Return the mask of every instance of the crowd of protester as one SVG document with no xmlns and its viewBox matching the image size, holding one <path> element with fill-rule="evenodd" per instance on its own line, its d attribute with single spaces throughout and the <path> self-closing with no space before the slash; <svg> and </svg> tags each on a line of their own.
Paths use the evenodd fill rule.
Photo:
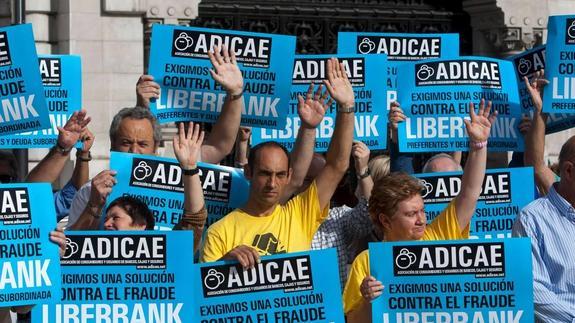
<svg viewBox="0 0 575 323">
<path fill-rule="evenodd" d="M 331 58 L 327 66 L 327 79 L 320 85 L 310 84 L 306 97 L 298 97 L 298 114 L 302 123 L 292 152 L 276 142 L 266 142 L 250 147 L 250 128 L 239 127 L 242 109 L 243 77 L 234 57 L 226 48 L 218 48 L 210 54 L 213 78 L 228 93 L 222 111 L 208 135 L 198 123 L 177 124 L 178 132 L 173 138 L 174 154 L 183 171 L 184 207 L 180 221 L 173 229 L 194 231 L 194 248 L 199 254 L 199 261 L 236 260 L 245 268 L 251 268 L 260 262 L 260 256 L 317 249 L 336 248 L 345 313 L 348 322 L 371 322 L 371 301 L 386 292 L 385 287 L 370 274 L 367 241 L 437 240 L 467 239 L 486 170 L 487 148 L 491 127 L 498 114 L 491 111 L 491 102 L 469 103 L 469 119 L 465 123 L 470 143 L 468 153 L 439 154 L 428 159 L 423 168 L 413 167 L 413 155 L 371 152 L 363 142 L 353 141 L 354 123 L 354 92 L 341 63 Z M 575 229 L 575 136 L 565 142 L 559 156 L 558 174 L 549 168 L 544 159 L 546 115 L 542 111 L 541 93 L 547 83 L 542 72 L 525 81 L 533 102 L 534 116 L 520 125 L 526 144 L 523 165 L 533 167 L 540 198 L 528 205 L 517 215 L 512 235 L 531 238 L 533 263 L 535 312 L 538 320 L 544 322 L 575 322 L 575 256 L 571 250 Z M 154 230 L 154 217 L 146 204 L 134 197 L 121 197 L 109 202 L 108 198 L 116 183 L 116 170 L 104 170 L 89 180 L 90 147 L 98 141 L 89 130 L 90 122 L 89 112 L 83 110 L 74 113 L 59 133 L 57 143 L 27 177 L 26 182 L 55 182 L 59 177 L 77 141 L 82 142 L 82 148 L 76 148 L 76 164 L 70 181 L 53 195 L 58 219 L 67 230 L 98 230 L 102 221 L 104 230 Z M 150 101 L 159 97 L 160 88 L 151 75 L 144 75 L 136 82 L 137 106 L 119 110 L 110 125 L 109 136 L 112 151 L 149 155 L 155 155 L 161 139 L 159 124 L 148 107 Z M 229 154 L 234 154 L 234 166 L 241 168 L 250 184 L 249 196 L 246 203 L 206 229 L 207 213 L 197 165 L 199 161 L 218 164 Z M 462 186 L 459 194 L 431 223 L 427 223 L 420 182 L 409 174 L 415 172 L 439 172 L 463 170 Z M 327 154 L 314 153 L 316 129 L 333 103 L 337 105 L 335 127 Z M 406 119 L 399 102 L 393 102 L 388 111 L 391 150 L 397 144 L 397 125 Z M 15 181 L 16 161 L 9 151 L 0 151 L 0 178 L 4 184 Z M 52 232 L 51 239 L 65 249 L 64 231 L 60 229 Z M 19 313 L 30 311 L 29 307 L 11 309 Z"/>
</svg>

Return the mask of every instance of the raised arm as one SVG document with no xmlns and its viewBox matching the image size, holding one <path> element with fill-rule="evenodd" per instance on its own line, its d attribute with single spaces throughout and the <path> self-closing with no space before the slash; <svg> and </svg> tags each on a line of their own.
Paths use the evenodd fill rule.
<svg viewBox="0 0 575 323">
<path fill-rule="evenodd" d="M 543 78 L 543 71 L 539 71 L 535 75 L 531 83 L 525 76 L 524 81 L 533 102 L 533 117 L 530 128 L 525 137 L 525 143 L 524 162 L 525 166 L 530 166 L 534 167 L 535 181 L 538 189 L 541 195 L 546 195 L 550 187 L 555 181 L 555 175 L 551 169 L 544 163 L 545 136 L 547 116 L 542 113 L 542 93 L 543 89 L 549 82 Z"/>
<path fill-rule="evenodd" d="M 323 119 L 327 109 L 333 103 L 333 99 L 328 99 L 328 91 L 322 92 L 322 85 L 319 85 L 314 94 L 313 90 L 314 86 L 312 82 L 309 87 L 305 99 L 298 95 L 298 113 L 301 123 L 294 147 L 291 153 L 292 165 L 292 175 L 289 183 L 280 201 L 283 205 L 303 183 L 313 158 L 315 143 L 316 129 Z"/>
<path fill-rule="evenodd" d="M 354 164 L 358 181 L 357 194 L 359 199 L 363 198 L 364 199 L 369 200 L 374 183 L 372 178 L 370 172 L 368 165 L 370 154 L 370 150 L 367 145 L 360 141 L 354 141 L 352 148 L 352 155 L 354 159 Z"/>
<path fill-rule="evenodd" d="M 224 88 L 227 94 L 226 98 L 219 117 L 214 125 L 210 134 L 201 149 L 202 161 L 215 164 L 219 163 L 224 157 L 230 153 L 233 147 L 239 127 L 241 119 L 241 113 L 244 105 L 243 94 L 243 77 L 237 64 L 235 55 L 232 50 L 231 54 L 226 47 L 221 48 L 217 47 L 214 52 L 207 52 L 213 67 L 210 71 L 212 78 Z M 223 56 L 219 53 L 223 50 Z"/>
<path fill-rule="evenodd" d="M 234 162 L 235 160 L 234 167 L 242 169 L 248 163 L 248 159 L 249 141 L 251 134 L 251 127 L 240 127 L 237 137 L 236 142 L 235 155 Z"/>
<path fill-rule="evenodd" d="M 486 168 L 487 150 L 487 143 L 491 127 L 497 115 L 497 111 L 491 114 L 491 101 L 488 102 L 487 107 L 485 107 L 485 102 L 482 98 L 477 115 L 476 115 L 474 104 L 470 102 L 470 114 L 471 120 L 464 120 L 469 138 L 469 152 L 462 179 L 461 189 L 455 201 L 455 207 L 460 229 L 463 230 L 468 226 L 474 213 L 478 199 L 481 193 Z"/>
<path fill-rule="evenodd" d="M 334 132 L 327 152 L 326 161 L 326 165 L 316 178 L 316 182 L 320 207 L 322 209 L 329 205 L 330 200 L 338 184 L 348 168 L 354 132 L 354 93 L 343 65 L 335 58 L 331 58 L 328 62 L 327 73 L 328 79 L 324 83 L 331 96 L 338 103 L 337 114 Z"/>
<path fill-rule="evenodd" d="M 74 112 L 63 127 L 58 127 L 59 134 L 58 135 L 57 143 L 32 171 L 29 174 L 26 181 L 29 182 L 49 182 L 51 183 L 57 180 L 61 173 L 69 157 L 69 153 L 79 139 L 86 126 L 90 122 L 91 118 L 86 116 L 86 111 L 84 110 Z"/>
<path fill-rule="evenodd" d="M 184 207 L 183 214 L 179 222 L 174 228 L 174 230 L 192 230 L 194 234 L 194 252 L 200 249 L 199 248 L 207 215 L 202 186 L 199 176 L 197 165 L 197 158 L 204 136 L 204 132 L 200 130 L 199 124 L 194 124 L 190 121 L 187 135 L 185 132 L 183 123 L 179 123 L 179 132 L 173 137 L 173 145 L 175 154 L 183 171 L 184 199 Z"/>
<path fill-rule="evenodd" d="M 108 197 L 112 190 L 112 187 L 118 182 L 115 178 L 116 172 L 111 170 L 104 170 L 94 177 L 91 182 L 90 192 L 90 196 L 86 206 L 77 221 L 69 226 L 68 229 L 73 230 L 94 230 L 98 229 L 103 209 L 106 203 Z"/>
<path fill-rule="evenodd" d="M 90 150 L 94 142 L 95 137 L 87 127 L 86 127 L 80 136 L 80 139 L 83 144 L 81 148 L 77 149 L 76 157 L 76 161 L 74 169 L 72 176 L 71 181 L 77 191 L 85 184 L 89 181 L 89 163 L 92 157 L 91 158 Z"/>
</svg>

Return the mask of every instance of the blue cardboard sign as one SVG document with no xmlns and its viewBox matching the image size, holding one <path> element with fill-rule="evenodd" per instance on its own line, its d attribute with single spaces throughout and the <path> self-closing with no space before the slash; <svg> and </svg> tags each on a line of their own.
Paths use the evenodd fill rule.
<svg viewBox="0 0 575 323">
<path fill-rule="evenodd" d="M 176 159 L 117 152 L 111 152 L 110 165 L 111 169 L 119 171 L 116 176 L 117 182 L 107 199 L 108 206 L 115 199 L 126 194 L 138 198 L 146 203 L 154 215 L 156 222 L 156 229 L 163 230 L 169 230 L 179 222 L 184 208 L 184 192 L 182 171 Z M 199 162 L 198 166 L 200 170 L 199 174 L 202 184 L 208 217 L 206 225 L 208 226 L 215 222 L 234 209 L 244 204 L 249 194 L 249 184 L 240 170 L 234 168 L 204 163 Z"/>
<path fill-rule="evenodd" d="M 384 69 L 379 73 L 387 75 L 386 81 L 387 91 L 386 108 L 389 109 L 390 103 L 397 100 L 397 78 L 398 72 L 397 68 L 404 62 L 427 59 L 459 57 L 459 34 L 424 34 L 392 33 L 338 32 L 338 54 L 386 54 L 388 59 L 387 73 Z"/>
<path fill-rule="evenodd" d="M 513 62 L 516 70 L 516 74 L 518 78 L 518 82 L 522 111 L 523 114 L 533 115 L 533 103 L 528 90 L 523 79 L 525 77 L 531 78 L 536 72 L 545 68 L 545 46 L 543 45 L 524 52 L 520 54 L 509 57 L 508 59 Z M 548 134 L 557 132 L 571 128 L 575 125 L 575 115 L 564 113 L 548 114 L 546 126 L 546 133 Z"/>
<path fill-rule="evenodd" d="M 398 69 L 400 77 L 398 77 L 399 101 L 407 118 L 405 122 L 400 123 L 398 128 L 399 146 L 401 152 L 468 151 L 469 140 L 463 119 L 469 118 L 469 102 L 475 103 L 477 112 L 479 102 L 482 98 L 493 102 L 492 113 L 495 109 L 500 113 L 491 128 L 488 148 L 492 151 L 523 151 L 524 147 L 523 136 L 519 133 L 518 126 L 521 119 L 521 110 L 516 77 L 512 62 L 482 57 L 461 57 L 456 59 L 442 60 L 431 60 L 401 65 Z"/>
<path fill-rule="evenodd" d="M 63 127 L 74 112 L 80 110 L 82 106 L 82 83 L 81 60 L 80 56 L 74 55 L 39 55 L 39 66 L 44 88 L 44 94 L 48 108 L 51 127 L 40 131 L 26 132 L 8 136 L 0 137 L 0 145 L 7 148 L 47 148 L 55 146 L 57 142 L 58 132 L 57 127 Z"/>
<path fill-rule="evenodd" d="M 152 42 L 150 51 L 149 72 L 161 86 L 160 99 L 150 103 L 150 108 L 161 123 L 177 121 L 190 121 L 215 122 L 219 115 L 226 97 L 225 91 L 212 78 L 209 71 L 212 67 L 207 52 L 223 44 L 234 52 L 244 77 L 244 103 L 241 124 L 247 126 L 281 129 L 285 128 L 285 118 L 288 111 L 292 69 L 295 50 L 295 37 L 291 36 L 224 30 L 155 24 L 152 28 Z"/>
<path fill-rule="evenodd" d="M 267 256 L 262 257 L 261 262 L 252 269 L 245 270 L 236 262 L 219 262 L 200 264 L 195 268 L 194 279 L 200 286 L 194 289 L 195 297 L 199 300 L 194 311 L 200 315 L 198 321 L 205 322 L 334 322 L 344 323 L 340 284 L 334 283 L 339 280 L 336 251 L 331 249 Z"/>
<path fill-rule="evenodd" d="M 544 92 L 543 101 L 543 111 L 550 113 L 564 113 L 571 114 L 575 113 L 575 16 L 550 16 L 548 20 L 548 26 L 547 47 L 545 59 L 546 67 L 545 74 L 550 83 Z"/>
<path fill-rule="evenodd" d="M 355 138 L 362 141 L 372 150 L 386 149 L 387 135 L 387 121 L 385 103 L 385 83 L 381 81 L 381 71 L 385 71 L 386 63 L 385 55 L 335 55 L 343 64 L 355 94 Z M 334 55 L 298 55 L 295 60 L 292 80 L 291 95 L 285 130 L 257 128 L 252 129 L 252 144 L 257 144 L 264 141 L 273 140 L 285 145 L 288 150 L 292 150 L 301 124 L 297 111 L 298 101 L 298 94 L 305 98 L 310 83 L 320 84 L 326 79 L 327 60 Z M 335 127 L 336 111 L 336 103 L 326 111 L 324 119 L 317 128 L 315 148 L 315 152 L 323 152 L 327 151 Z"/>
<path fill-rule="evenodd" d="M 481 240 L 425 241 L 370 243 L 369 250 L 371 274 L 385 286 L 383 294 L 372 302 L 372 312 L 373 322 L 517 322 L 534 322 L 533 297 L 533 279 L 530 242 L 529 238 L 512 238 L 510 239 Z"/>
<path fill-rule="evenodd" d="M 495 169 L 487 170 L 482 186 L 482 190 L 470 226 L 470 237 L 484 239 L 511 237 L 513 223 L 520 210 L 536 198 L 533 169 L 529 167 L 517 168 Z M 425 203 L 425 209 L 428 223 L 434 220 L 460 192 L 462 172 L 450 172 L 446 173 L 434 173 L 416 174 L 415 177 L 419 178 L 425 189 L 422 193 L 422 197 Z"/>
<path fill-rule="evenodd" d="M 0 256 L 2 260 L 2 265 L 0 269 L 0 303 L 5 307 L 24 305 L 39 304 L 60 299 L 60 264 L 59 247 L 49 240 L 49 233 L 56 228 L 56 219 L 53 198 L 50 184 L 44 183 L 29 184 L 18 183 L 16 184 L 0 184 Z"/>
<path fill-rule="evenodd" d="M 158 232 L 144 231 L 130 232 L 75 231 L 67 233 L 67 249 L 62 261 L 62 300 L 34 307 L 32 316 L 35 323 L 60 322 L 162 322 L 168 323 L 191 322 L 195 314 L 193 307 L 195 303 L 190 269 L 193 265 L 193 235 L 191 231 Z"/>
<path fill-rule="evenodd" d="M 50 123 L 47 106 L 44 95 L 44 90 L 38 69 L 38 60 L 31 23 L 0 28 L 0 97 L 2 108 L 0 112 L 0 136 L 50 128 Z"/>
</svg>

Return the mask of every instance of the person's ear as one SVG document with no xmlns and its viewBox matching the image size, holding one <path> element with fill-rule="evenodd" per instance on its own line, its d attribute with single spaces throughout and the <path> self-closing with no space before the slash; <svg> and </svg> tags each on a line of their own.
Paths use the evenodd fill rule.
<svg viewBox="0 0 575 323">
<path fill-rule="evenodd" d="M 391 222 L 389 218 L 389 217 L 382 213 L 379 213 L 378 218 L 379 221 L 383 229 L 384 233 L 387 231 L 389 231 L 391 228 Z"/>
</svg>

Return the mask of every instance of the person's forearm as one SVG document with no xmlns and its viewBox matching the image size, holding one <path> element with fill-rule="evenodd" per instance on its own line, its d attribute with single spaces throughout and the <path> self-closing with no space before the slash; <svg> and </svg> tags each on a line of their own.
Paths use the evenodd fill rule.
<svg viewBox="0 0 575 323">
<path fill-rule="evenodd" d="M 347 113 L 343 112 L 337 112 L 335 129 L 326 155 L 326 167 L 331 167 L 341 172 L 342 177 L 349 166 L 349 160 L 353 141 L 354 129 L 354 112 Z"/>
<path fill-rule="evenodd" d="M 202 161 L 215 164 L 219 163 L 225 156 L 231 152 L 239 129 L 241 118 L 241 114 L 244 103 L 244 98 L 243 96 L 234 100 L 233 101 L 228 94 L 223 106 L 222 111 L 202 149 Z"/>
<path fill-rule="evenodd" d="M 555 176 L 554 174 L 545 163 L 544 158 L 545 141 L 546 121 L 546 116 L 541 113 L 535 112 L 534 114 L 530 131 L 526 134 L 525 141 L 525 145 L 524 160 L 525 166 L 532 166 L 534 169 L 535 180 L 539 190 L 542 195 L 546 195 L 550 187 L 555 181 Z"/>
<path fill-rule="evenodd" d="M 91 158 L 89 152 L 82 152 L 77 155 L 76 161 L 74 169 L 71 180 L 74 187 L 78 190 L 85 184 L 89 181 L 89 162 Z"/>
<path fill-rule="evenodd" d="M 347 322 L 348 323 L 361 323 L 372 322 L 371 303 L 368 302 L 364 300 L 362 300 L 360 305 L 359 305 L 357 309 L 353 310 L 346 314 Z"/>
<path fill-rule="evenodd" d="M 367 200 L 369 200 L 374 184 L 372 177 L 371 178 L 371 175 L 361 179 L 360 178 L 358 183 L 359 187 L 359 195 Z"/>
<path fill-rule="evenodd" d="M 487 146 L 479 149 L 470 147 L 470 149 L 462 178 L 461 191 L 460 195 L 477 200 L 481 193 L 483 180 L 485 175 L 487 155 Z"/>
<path fill-rule="evenodd" d="M 199 175 L 194 175 L 192 176 L 186 175 L 183 176 L 184 192 L 184 209 L 190 213 L 194 213 L 198 212 L 203 208 L 205 203 L 204 198 L 202 186 Z"/>
<path fill-rule="evenodd" d="M 248 141 L 237 141 L 236 145 L 235 154 L 235 161 L 236 167 L 242 167 L 248 163 Z"/>
<path fill-rule="evenodd" d="M 69 153 L 63 153 L 53 148 L 49 152 L 40 162 L 37 166 L 33 168 L 28 175 L 26 179 L 27 182 L 47 182 L 51 183 L 57 180 L 61 173 L 66 163 L 69 159 Z"/>
<path fill-rule="evenodd" d="M 280 203 L 283 204 L 288 201 L 294 192 L 302 185 L 313 158 L 315 143 L 316 129 L 312 128 L 300 127 L 294 147 L 291 153 L 292 176 L 288 185 L 284 191 L 283 195 L 280 200 Z"/>
<path fill-rule="evenodd" d="M 84 210 L 76 222 L 67 228 L 69 230 L 96 230 L 99 228 L 100 220 L 100 216 L 102 212 L 102 207 L 98 206 L 94 206 L 89 203 L 86 206 Z"/>
</svg>

